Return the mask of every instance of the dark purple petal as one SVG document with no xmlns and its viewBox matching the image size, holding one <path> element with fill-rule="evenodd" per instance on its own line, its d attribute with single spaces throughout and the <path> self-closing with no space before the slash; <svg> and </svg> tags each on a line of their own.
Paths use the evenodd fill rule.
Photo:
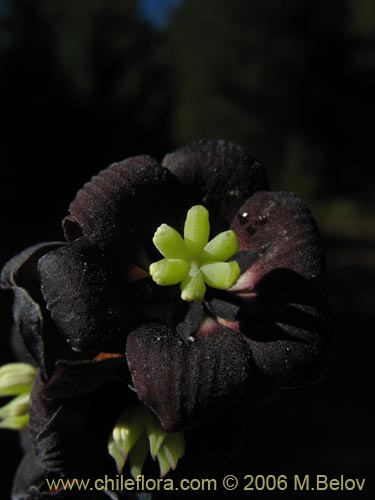
<svg viewBox="0 0 375 500">
<path fill-rule="evenodd" d="M 34 300 L 38 301 L 40 296 L 35 295 L 39 293 L 39 283 L 37 269 L 37 265 L 38 261 L 42 256 L 50 251 L 62 246 L 66 243 L 60 242 L 44 242 L 32 246 L 25 249 L 6 263 L 2 270 L 0 286 L 5 289 L 13 289 L 18 287 L 22 287 L 28 290 L 34 296 Z"/>
<path fill-rule="evenodd" d="M 72 241 L 84 235 L 83 234 L 82 229 L 75 217 L 71 215 L 68 215 L 63 219 L 62 224 L 63 229 L 64 233 L 65 238 L 66 237 L 67 241 Z"/>
<path fill-rule="evenodd" d="M 207 296 L 205 300 L 205 304 L 207 308 L 212 314 L 214 316 L 219 317 L 225 320 L 232 321 L 237 321 L 240 314 L 241 308 L 243 305 L 243 300 L 235 295 L 229 292 L 220 290 L 213 290 Z"/>
<path fill-rule="evenodd" d="M 241 277 L 233 289 L 237 290 L 244 289 L 251 290 L 262 277 L 272 270 L 278 268 L 287 268 L 295 271 L 308 278 L 313 278 L 322 274 L 324 270 L 324 258 L 319 233 L 315 222 L 306 204 L 292 193 L 278 192 L 258 192 L 253 195 L 240 209 L 233 221 L 231 227 L 236 233 L 240 241 L 240 254 L 258 255 L 257 257 Z"/>
<path fill-rule="evenodd" d="M 178 301 L 173 313 L 173 323 L 175 326 L 176 331 L 180 338 L 186 342 L 190 342 L 191 338 L 195 338 L 204 317 L 204 308 L 202 302 L 192 302 Z"/>
<path fill-rule="evenodd" d="M 125 356 L 118 355 L 109 357 L 102 360 L 87 360 L 79 361 L 59 360 L 56 364 L 56 368 L 45 390 L 45 395 L 47 398 L 64 400 L 76 397 L 93 391 L 102 385 L 104 381 L 117 379 L 128 383 L 128 373 Z"/>
<path fill-rule="evenodd" d="M 315 382 L 321 378 L 330 362 L 332 347 L 332 312 L 327 300 L 315 285 L 298 274 L 290 270 L 284 269 L 277 269 L 268 274 L 256 285 L 254 298 L 248 300 L 247 311 L 244 306 L 239 314 L 239 329 L 247 338 L 254 361 L 265 380 L 269 383 L 284 387 L 290 387 L 299 386 Z"/>
<path fill-rule="evenodd" d="M 31 496 L 30 490 L 33 490 L 37 492 L 46 484 L 46 479 L 50 479 L 51 476 L 46 469 L 39 464 L 33 452 L 29 451 L 23 458 L 18 468 L 13 484 L 11 500 L 28 500 L 34 498 L 38 499 L 40 496 Z"/>
<path fill-rule="evenodd" d="M 263 166 L 247 151 L 238 145 L 220 140 L 201 140 L 179 149 L 167 155 L 164 159 L 162 164 L 177 177 L 181 184 L 196 194 L 196 202 L 202 202 L 217 217 L 221 217 L 228 225 L 239 208 L 255 191 L 268 189 L 268 180 Z"/>
<path fill-rule="evenodd" d="M 75 349 L 106 350 L 110 352 L 115 349 L 119 352 L 125 352 L 125 339 L 127 331 L 135 324 L 134 316 L 130 311 L 130 306 L 124 298 L 123 291 L 126 287 L 125 276 L 111 266 L 99 249 L 92 245 L 84 236 L 67 245 L 46 255 L 39 262 L 39 269 L 42 287 L 42 292 L 48 308 L 54 321 L 65 339 Z"/>
<path fill-rule="evenodd" d="M 162 287 L 156 284 L 150 276 L 145 277 L 147 278 L 139 278 L 129 283 L 126 293 L 134 302 L 149 306 L 155 306 L 163 304 L 167 304 L 179 300 L 181 292 L 179 285 Z M 146 311 L 150 308 L 147 306 Z"/>
<path fill-rule="evenodd" d="M 77 224 L 82 228 L 83 234 L 104 251 L 122 258 L 130 254 L 133 258 L 137 251 L 135 243 L 139 243 L 140 234 L 151 245 L 152 236 L 158 226 L 163 222 L 168 223 L 173 220 L 175 212 L 179 212 L 178 205 L 184 202 L 183 198 L 176 193 L 177 189 L 176 182 L 167 170 L 163 168 L 153 159 L 147 156 L 137 156 L 112 165 L 95 176 L 79 191 L 75 199 L 70 205 L 71 215 L 65 219 L 65 232 L 67 236 L 73 239 L 79 235 Z"/>
<path fill-rule="evenodd" d="M 68 478 L 63 475 L 53 473 L 41 466 L 33 452 L 29 451 L 22 460 L 18 468 L 14 481 L 12 491 L 11 500 L 61 500 L 65 499 L 74 500 L 118 500 L 122 498 L 115 493 L 107 491 L 106 492 L 90 491 L 90 486 L 85 492 L 82 489 L 84 483 L 80 483 L 76 488 L 71 490 L 63 485 L 66 481 L 76 479 L 72 476 Z M 58 490 L 48 488 L 48 481 L 54 481 L 56 485 L 61 477 L 64 483 L 60 483 Z M 77 481 L 85 481 L 88 479 L 81 477 Z"/>
<path fill-rule="evenodd" d="M 77 363 L 60 362 L 52 378 L 47 383 L 38 376 L 34 384 L 31 397 L 29 430 L 31 444 L 39 462 L 48 469 L 54 472 L 82 474 L 114 473 L 114 464 L 107 452 L 107 440 L 114 423 L 125 406 L 134 399 L 134 395 L 122 381 L 126 367 L 124 361 L 118 357 L 109 360 Z"/>
<path fill-rule="evenodd" d="M 212 325 L 206 326 L 205 335 L 201 334 L 192 342 L 185 343 L 176 332 L 164 325 L 146 324 L 129 335 L 127 343 L 127 355 L 129 368 L 131 372 L 135 389 L 140 399 L 155 411 L 164 429 L 169 432 L 190 427 L 198 423 L 232 399 L 244 393 L 248 385 L 251 362 L 250 350 L 244 339 L 230 330 L 212 321 Z"/>
<path fill-rule="evenodd" d="M 57 333 L 51 324 L 44 308 L 44 301 L 41 294 L 37 266 L 39 259 L 47 253 L 61 247 L 65 243 L 55 242 L 48 242 L 29 247 L 9 261 L 3 268 L 1 276 L 1 287 L 13 290 L 14 294 L 13 312 L 15 324 L 15 332 L 21 336 L 27 350 L 39 367 L 46 373 L 53 363 L 55 351 L 60 345 Z"/>
</svg>

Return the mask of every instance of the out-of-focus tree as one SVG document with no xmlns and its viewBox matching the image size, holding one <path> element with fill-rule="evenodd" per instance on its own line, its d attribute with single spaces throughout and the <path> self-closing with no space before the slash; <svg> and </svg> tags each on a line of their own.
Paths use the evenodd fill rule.
<svg viewBox="0 0 375 500">
<path fill-rule="evenodd" d="M 370 140 L 373 130 L 369 108 L 375 82 L 373 25 L 369 19 L 373 6 L 372 0 L 319 2 L 282 1 L 224 0 L 191 0 L 184 3 L 170 31 L 170 44 L 174 49 L 174 71 L 176 100 L 173 129 L 176 143 L 203 136 L 225 137 L 246 144 L 273 169 L 272 176 L 279 184 L 297 190 L 308 197 L 329 195 L 352 196 L 360 195 L 369 200 L 371 191 L 359 173 L 368 174 L 371 168 L 368 161 Z"/>
</svg>

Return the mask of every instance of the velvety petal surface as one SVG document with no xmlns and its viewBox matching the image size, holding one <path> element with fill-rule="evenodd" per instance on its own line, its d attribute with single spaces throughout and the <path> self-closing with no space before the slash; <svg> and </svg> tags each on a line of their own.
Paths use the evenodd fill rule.
<svg viewBox="0 0 375 500">
<path fill-rule="evenodd" d="M 249 381 L 249 373 L 252 364 L 249 346 L 239 335 L 216 323 L 209 326 L 192 341 L 185 342 L 175 331 L 165 325 L 147 324 L 130 334 L 127 341 L 127 358 L 135 389 L 140 399 L 155 411 L 164 429 L 169 432 L 190 427 L 198 423 L 235 397 L 245 392 Z"/>
<path fill-rule="evenodd" d="M 332 312 L 327 300 L 315 285 L 300 275 L 288 269 L 276 269 L 265 276 L 255 287 L 255 295 L 237 312 L 238 328 L 246 338 L 251 350 L 254 361 L 262 377 L 269 383 L 284 387 L 291 387 L 300 386 L 318 381 L 323 375 L 330 361 L 332 348 Z"/>
<path fill-rule="evenodd" d="M 34 498 L 38 498 L 36 494 L 45 484 L 46 478 L 50 479 L 50 475 L 47 470 L 38 463 L 34 454 L 30 450 L 23 458 L 18 468 L 13 484 L 11 500 L 28 500 L 33 498 L 30 491 L 34 490 Z"/>
<path fill-rule="evenodd" d="M 181 148 L 167 155 L 161 163 L 177 177 L 180 183 L 195 194 L 197 203 L 200 200 L 210 210 L 212 222 L 212 214 L 216 217 L 221 217 L 228 225 L 241 205 L 257 190 L 268 190 L 268 180 L 263 165 L 258 161 L 247 151 L 238 145 L 220 140 L 201 140 Z"/>
<path fill-rule="evenodd" d="M 184 209 L 178 210 L 179 205 L 185 206 L 183 197 L 177 195 L 177 183 L 166 169 L 162 168 L 155 160 L 148 156 L 136 156 L 113 164 L 95 176 L 78 192 L 76 197 L 70 205 L 70 215 L 65 221 L 65 230 L 68 237 L 74 238 L 79 236 L 78 223 L 84 235 L 104 251 L 122 257 L 130 254 L 134 256 L 140 239 L 150 243 L 154 232 L 161 223 L 173 223 L 176 213 L 184 214 Z"/>
<path fill-rule="evenodd" d="M 31 452 L 25 456 L 20 465 L 15 478 L 11 500 L 62 500 L 66 499 L 71 500 L 117 500 L 121 497 L 115 493 L 94 491 L 83 491 L 83 488 L 76 487 L 75 489 L 65 488 L 65 490 L 61 484 L 58 490 L 54 489 L 48 490 L 47 478 L 51 483 L 54 479 L 58 485 L 60 475 L 51 473 L 39 466 L 35 456 Z M 73 478 L 67 478 L 62 476 L 64 482 L 68 479 L 75 479 Z M 79 481 L 84 480 L 86 478 L 79 478 Z"/>
<path fill-rule="evenodd" d="M 55 370 L 45 390 L 45 395 L 47 398 L 65 400 L 89 393 L 95 390 L 106 381 L 118 379 L 128 383 L 128 371 L 126 363 L 125 355 L 109 355 L 108 358 L 77 361 L 61 360 L 57 361 Z"/>
<path fill-rule="evenodd" d="M 307 205 L 292 193 L 280 192 L 257 192 L 249 199 L 242 206 L 233 220 L 231 227 L 238 236 L 240 243 L 240 250 L 239 254 L 243 259 L 246 254 L 250 256 L 248 269 L 241 276 L 233 290 L 251 290 L 262 277 L 272 270 L 278 268 L 287 268 L 295 271 L 308 278 L 313 278 L 322 274 L 324 270 L 324 257 L 319 233 L 315 222 Z"/>
<path fill-rule="evenodd" d="M 109 350 L 110 353 L 112 348 L 124 353 L 126 332 L 134 325 L 137 320 L 131 313 L 123 292 L 126 286 L 125 277 L 113 267 L 98 248 L 91 244 L 87 238 L 82 237 L 69 244 L 44 256 L 39 262 L 39 270 L 43 295 L 53 320 L 68 343 L 75 349 Z"/>
<path fill-rule="evenodd" d="M 55 348 L 59 346 L 59 341 L 55 329 L 51 326 L 43 305 L 44 301 L 40 291 L 40 286 L 37 265 L 40 258 L 47 253 L 61 247 L 65 243 L 55 242 L 48 242 L 29 247 L 9 261 L 3 268 L 1 276 L 1 288 L 10 289 L 14 291 L 13 313 L 16 331 L 22 338 L 28 352 L 41 369 L 46 372 L 53 361 Z"/>
<path fill-rule="evenodd" d="M 116 419 L 133 395 L 122 381 L 126 368 L 123 358 L 112 358 L 108 360 L 77 363 L 60 362 L 51 380 L 46 382 L 39 376 L 35 381 L 31 397 L 29 430 L 31 445 L 40 464 L 54 472 L 81 474 L 114 473 L 114 465 L 107 452 L 107 439 Z"/>
</svg>

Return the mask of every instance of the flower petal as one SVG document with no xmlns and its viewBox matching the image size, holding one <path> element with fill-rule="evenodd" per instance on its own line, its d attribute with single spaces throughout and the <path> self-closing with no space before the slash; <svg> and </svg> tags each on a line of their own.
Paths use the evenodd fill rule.
<svg viewBox="0 0 375 500">
<path fill-rule="evenodd" d="M 232 398 L 244 393 L 248 383 L 251 361 L 250 350 L 246 342 L 241 337 L 230 330 L 215 323 L 213 331 L 197 337 L 194 342 L 183 342 L 179 335 L 165 325 L 153 324 L 146 324 L 130 334 L 127 341 L 127 356 L 134 386 L 139 398 L 155 411 L 164 429 L 168 432 L 179 430 L 195 425 L 225 404 Z"/>
<path fill-rule="evenodd" d="M 128 372 L 125 357 L 120 355 L 99 360 L 95 359 L 78 361 L 62 360 L 57 361 L 55 370 L 45 390 L 45 396 L 52 399 L 65 400 L 86 394 L 95 390 L 107 380 L 121 380 L 128 383 Z"/>
<path fill-rule="evenodd" d="M 81 237 L 68 245 L 46 255 L 39 261 L 39 270 L 41 278 L 43 296 L 53 319 L 66 341 L 76 350 L 90 349 L 113 352 L 123 352 L 125 344 L 123 339 L 126 334 L 126 329 L 130 329 L 135 323 L 135 315 L 130 312 L 130 307 L 124 298 L 125 278 L 123 283 L 118 273 L 104 257 L 102 253 L 85 238 Z"/>
<path fill-rule="evenodd" d="M 48 471 L 39 464 L 33 452 L 30 450 L 24 456 L 19 466 L 13 483 L 11 500 L 28 500 L 32 498 L 30 490 L 39 491 L 46 483 L 46 478 L 49 479 L 51 475 Z M 34 498 L 38 499 L 38 496 Z"/>
<path fill-rule="evenodd" d="M 239 297 L 229 291 L 218 290 L 212 288 L 205 298 L 205 305 L 212 315 L 230 321 L 238 321 L 240 312 L 244 305 L 244 301 Z"/>
<path fill-rule="evenodd" d="M 122 358 L 111 358 L 111 360 L 76 363 L 61 362 L 53 376 L 48 382 L 37 376 L 31 396 L 29 431 L 32 447 L 40 464 L 53 472 L 73 473 L 102 473 L 106 471 L 116 472 L 111 458 L 107 453 L 107 441 L 115 420 L 125 405 L 134 402 L 134 396 L 121 381 L 123 371 L 126 367 Z"/>
<path fill-rule="evenodd" d="M 177 334 L 180 336 L 183 341 L 187 342 L 194 338 L 198 331 L 204 317 L 204 310 L 203 303 L 200 301 L 193 302 L 179 301 L 174 310 L 172 318 L 172 321 L 175 326 Z"/>
<path fill-rule="evenodd" d="M 185 201 L 181 196 L 177 196 L 176 180 L 152 158 L 147 156 L 137 156 L 113 164 L 92 178 L 77 194 L 76 198 L 70 205 L 70 215 L 65 221 L 67 236 L 79 234 L 73 226 L 78 223 L 86 237 L 104 251 L 121 256 L 127 255 L 134 250 L 134 242 L 138 240 L 140 232 L 151 246 L 153 233 L 161 223 L 170 223 L 174 226 L 174 213 L 179 212 L 178 207 L 181 202 L 185 207 Z M 172 205 L 174 210 L 169 210 Z"/>
<path fill-rule="evenodd" d="M 40 258 L 47 253 L 64 245 L 60 242 L 50 242 L 33 245 L 14 257 L 4 266 L 1 276 L 1 288 L 14 290 L 13 314 L 15 323 L 15 333 L 20 334 L 28 352 L 45 374 L 53 364 L 55 349 L 61 347 L 56 329 L 50 322 L 43 305 L 44 301 L 40 292 L 40 286 L 37 265 Z"/>
<path fill-rule="evenodd" d="M 328 366 L 331 357 L 332 343 L 332 313 L 328 301 L 314 284 L 295 272 L 287 269 L 277 269 L 267 274 L 257 285 L 255 289 L 255 297 L 247 302 L 249 308 L 247 312 L 242 308 L 237 315 L 240 319 L 239 327 L 241 332 L 246 335 L 254 361 L 265 380 L 269 383 L 284 387 L 292 387 L 313 383 L 320 379 Z"/>
<path fill-rule="evenodd" d="M 228 225 L 238 209 L 255 191 L 268 189 L 268 182 L 264 168 L 251 154 L 238 145 L 220 140 L 201 140 L 174 151 L 165 157 L 162 164 L 172 172 L 185 187 L 195 193 L 197 201 L 203 200 L 203 204 L 216 216 L 220 215 Z M 215 219 L 211 218 L 212 224 Z"/>
<path fill-rule="evenodd" d="M 231 227 L 237 235 L 240 241 L 240 254 L 246 252 L 258 254 L 258 258 L 240 278 L 233 290 L 252 289 L 261 278 L 270 271 L 276 268 L 288 268 L 295 271 L 308 278 L 312 278 L 321 275 L 324 270 L 324 258 L 319 233 L 315 222 L 306 204 L 292 193 L 278 192 L 258 192 L 253 195 L 240 209 L 233 221 Z"/>
</svg>

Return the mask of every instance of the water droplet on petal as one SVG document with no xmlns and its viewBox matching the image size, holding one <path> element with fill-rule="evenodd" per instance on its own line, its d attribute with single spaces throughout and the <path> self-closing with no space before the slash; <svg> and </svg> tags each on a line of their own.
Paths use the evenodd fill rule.
<svg viewBox="0 0 375 500">
<path fill-rule="evenodd" d="M 243 224 L 247 223 L 249 214 L 247 213 L 249 212 L 244 212 L 240 214 L 238 214 L 238 217 L 240 224 L 245 225 Z"/>
</svg>

